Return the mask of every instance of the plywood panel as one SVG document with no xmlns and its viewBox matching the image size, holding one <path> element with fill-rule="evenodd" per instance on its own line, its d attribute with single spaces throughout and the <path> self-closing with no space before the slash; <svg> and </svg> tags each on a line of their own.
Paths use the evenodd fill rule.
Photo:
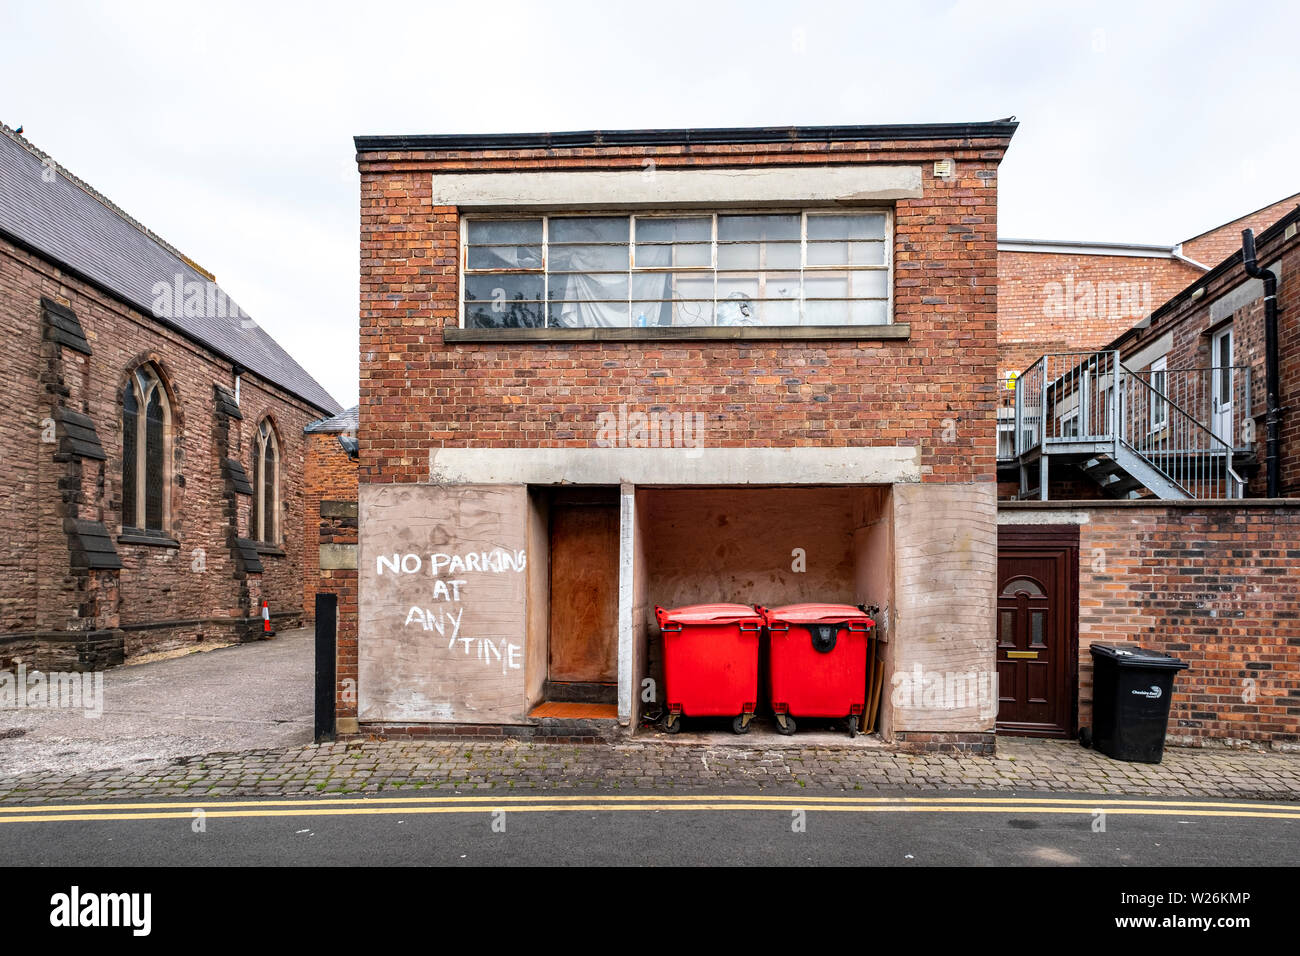
<svg viewBox="0 0 1300 956">
<path fill-rule="evenodd" d="M 413 722 L 518 723 L 526 718 L 525 659 L 527 493 L 524 487 L 494 486 L 361 485 L 360 494 L 358 681 L 359 718 L 364 722 Z"/>
<path fill-rule="evenodd" d="M 841 488 L 767 488 L 649 489 L 637 497 L 644 502 L 645 551 L 648 569 L 649 603 L 667 607 L 714 602 L 762 603 L 772 606 L 806 601 L 852 603 L 855 595 L 854 545 L 854 506 L 861 489 Z"/>
<path fill-rule="evenodd" d="M 573 504 L 556 499 L 551 508 L 550 564 L 551 568 L 549 677 L 552 682 L 583 682 L 614 683 L 617 677 L 619 514 L 617 503 Z"/>
</svg>

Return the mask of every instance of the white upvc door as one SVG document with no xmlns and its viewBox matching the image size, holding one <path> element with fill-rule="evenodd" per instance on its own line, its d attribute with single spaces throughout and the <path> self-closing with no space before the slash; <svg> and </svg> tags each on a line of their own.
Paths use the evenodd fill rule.
<svg viewBox="0 0 1300 956">
<path fill-rule="evenodd" d="M 1214 334 L 1212 340 L 1211 371 L 1212 383 L 1212 432 L 1230 446 L 1233 444 L 1233 390 L 1235 373 L 1233 367 L 1233 334 L 1231 325 Z"/>
</svg>

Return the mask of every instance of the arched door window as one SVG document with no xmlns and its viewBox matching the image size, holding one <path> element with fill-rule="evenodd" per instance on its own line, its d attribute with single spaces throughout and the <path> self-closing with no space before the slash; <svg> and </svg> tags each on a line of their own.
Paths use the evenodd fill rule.
<svg viewBox="0 0 1300 956">
<path fill-rule="evenodd" d="M 279 471 L 280 455 L 275 431 L 269 419 L 265 419 L 259 426 L 254 451 L 254 505 L 250 532 L 255 539 L 264 543 L 277 544 L 279 540 L 278 516 L 279 512 Z"/>
<path fill-rule="evenodd" d="M 124 527 L 141 530 L 166 531 L 170 509 L 169 448 L 171 437 L 171 411 L 164 386 L 156 368 L 146 363 L 133 371 L 123 389 L 122 523 Z"/>
</svg>

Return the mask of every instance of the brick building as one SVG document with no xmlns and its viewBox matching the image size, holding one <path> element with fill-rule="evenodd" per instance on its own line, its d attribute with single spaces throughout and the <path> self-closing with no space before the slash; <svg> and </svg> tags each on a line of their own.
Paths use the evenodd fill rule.
<svg viewBox="0 0 1300 956">
<path fill-rule="evenodd" d="M 1296 207 L 1300 194 L 1296 194 L 1181 242 L 1168 246 L 1004 238 L 999 240 L 999 365 L 1002 379 L 1025 370 L 1044 353 L 1101 349 L 1241 247 L 1241 230 L 1249 227 L 1259 233 Z"/>
<path fill-rule="evenodd" d="M 1011 442 L 1021 481 L 1002 485 L 999 509 L 999 658 L 1018 646 L 1024 632 L 1039 633 L 1044 708 L 1022 732 L 1064 736 L 1091 721 L 1091 643 L 1135 643 L 1173 654 L 1190 665 L 1178 679 L 1172 704 L 1170 740 L 1186 744 L 1220 743 L 1300 749 L 1300 591 L 1293 580 L 1300 553 L 1300 427 L 1292 410 L 1300 406 L 1300 337 L 1293 318 L 1300 286 L 1300 208 L 1293 197 L 1182 245 L 1200 255 L 1229 253 L 1127 328 L 1113 335 L 1103 323 L 1032 361 L 1015 382 Z M 1246 271 L 1241 229 L 1257 230 L 1257 261 L 1277 281 L 1277 345 L 1271 362 L 1265 329 L 1265 282 Z M 1271 489 L 1268 478 L 1269 364 L 1275 364 L 1276 483 Z"/>
<path fill-rule="evenodd" d="M 260 633 L 262 600 L 278 625 L 302 619 L 304 426 L 339 409 L 337 403 L 197 266 L 9 128 L 0 127 L 0 308 L 7 372 L 2 386 L 10 476 L 4 485 L 5 591 L 1 601 L 0 665 L 21 661 L 48 669 L 101 667 L 145 651 L 182 646 L 196 641 L 249 639 Z"/>
<path fill-rule="evenodd" d="M 1012 121 L 965 125 L 604 132 L 528 135 L 359 137 L 361 248 L 360 545 L 356 669 L 340 662 L 339 681 L 357 680 L 356 708 L 340 699 L 341 731 L 546 734 L 554 704 L 582 703 L 601 734 L 636 726 L 659 646 L 652 608 L 702 601 L 782 602 L 821 600 L 878 605 L 887 674 L 991 675 L 995 520 L 996 232 L 997 167 L 1016 125 Z M 881 731 L 904 746 L 991 747 L 995 702 L 971 700 L 946 710 L 885 698 Z"/>
</svg>

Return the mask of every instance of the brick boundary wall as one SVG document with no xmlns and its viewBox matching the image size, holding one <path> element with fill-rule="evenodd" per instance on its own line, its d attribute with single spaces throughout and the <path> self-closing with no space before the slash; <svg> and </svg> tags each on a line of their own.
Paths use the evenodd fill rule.
<svg viewBox="0 0 1300 956">
<path fill-rule="evenodd" d="M 315 596 L 318 590 L 336 590 L 325 582 L 340 580 L 340 571 L 320 570 L 320 545 L 339 544 L 356 544 L 356 522 L 354 514 L 349 526 L 346 515 L 333 514 L 322 519 L 322 502 L 351 503 L 354 507 L 358 499 L 358 463 L 349 459 L 339 442 L 337 433 L 307 433 L 304 473 L 304 521 L 305 535 L 303 585 L 303 618 L 306 623 L 314 622 Z"/>
<path fill-rule="evenodd" d="M 336 621 L 336 730 L 342 738 L 355 732 L 357 713 L 357 609 L 358 575 L 356 566 L 320 569 L 322 549 L 336 546 L 355 555 L 358 544 L 358 462 L 349 459 L 333 431 L 306 434 L 306 462 L 304 471 L 305 523 L 304 574 L 302 584 L 304 621 L 314 623 L 316 593 L 332 593 L 337 596 Z"/>
<path fill-rule="evenodd" d="M 1053 512 L 1083 512 L 1088 520 L 1080 524 L 1079 725 L 1091 725 L 1092 677 L 1091 643 L 1138 644 L 1188 661 L 1190 668 L 1177 674 L 1169 726 L 1169 743 L 1190 746 L 1224 745 L 1300 751 L 1300 499 L 1221 502 L 1100 503 L 1088 501 L 1054 502 L 1046 510 L 1036 503 L 1001 504 L 1002 513 L 1040 510 L 1048 523 Z"/>
</svg>

